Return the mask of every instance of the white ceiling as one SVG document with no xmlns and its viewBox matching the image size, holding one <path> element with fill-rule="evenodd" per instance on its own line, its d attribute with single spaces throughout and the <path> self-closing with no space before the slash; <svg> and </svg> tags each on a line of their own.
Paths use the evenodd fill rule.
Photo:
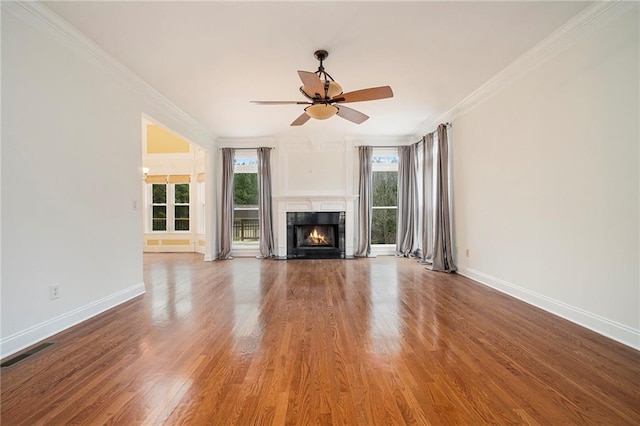
<svg viewBox="0 0 640 426">
<path fill-rule="evenodd" d="M 82 32 L 218 137 L 313 137 L 417 136 L 425 123 L 449 110 L 480 86 L 590 4 L 586 2 L 521 1 L 501 2 L 266 2 L 106 2 L 86 1 L 82 2 L 48 2 L 44 4 Z M 301 85 L 296 70 L 316 71 L 318 64 L 312 53 L 318 49 L 329 50 L 325 68 L 346 91 L 389 84 L 396 95 L 390 99 L 348 104 L 372 118 L 360 125 L 335 117 L 325 121 L 311 120 L 301 127 L 288 126 L 302 111 L 302 105 L 262 106 L 250 104 L 250 100 L 305 100 L 297 89 Z"/>
</svg>

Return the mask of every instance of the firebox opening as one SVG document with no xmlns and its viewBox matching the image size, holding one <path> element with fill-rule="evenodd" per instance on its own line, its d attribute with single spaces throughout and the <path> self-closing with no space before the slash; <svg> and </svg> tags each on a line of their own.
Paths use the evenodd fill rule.
<svg viewBox="0 0 640 426">
<path fill-rule="evenodd" d="M 335 226 L 331 225 L 300 225 L 295 226 L 296 240 L 296 247 L 335 247 Z"/>
<path fill-rule="evenodd" d="M 345 212 L 287 212 L 287 258 L 345 258 L 344 242 Z"/>
</svg>

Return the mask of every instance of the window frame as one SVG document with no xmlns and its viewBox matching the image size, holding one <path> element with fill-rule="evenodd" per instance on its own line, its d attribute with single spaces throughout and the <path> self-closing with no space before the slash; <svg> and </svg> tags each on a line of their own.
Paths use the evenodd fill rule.
<svg viewBox="0 0 640 426">
<path fill-rule="evenodd" d="M 204 181 L 197 181 L 196 186 L 198 205 L 197 223 L 197 227 L 196 232 L 199 234 L 206 234 L 206 219 L 205 221 L 206 213 L 206 206 L 205 195 L 206 185 Z"/>
<path fill-rule="evenodd" d="M 155 182 L 146 184 L 146 191 L 148 211 L 146 223 L 146 233 L 163 234 L 169 233 L 182 234 L 188 234 L 192 232 L 192 221 L 193 217 L 192 198 L 193 198 L 191 193 L 192 189 L 191 182 L 173 183 L 166 182 L 164 183 Z M 175 230 L 175 206 L 187 206 L 189 214 L 189 230 Z M 164 230 L 153 230 L 153 210 L 154 206 L 165 206 L 166 218 L 165 216 L 166 225 Z M 175 185 L 185 184 L 189 186 L 189 203 L 177 203 L 175 199 Z M 166 196 L 165 203 L 153 203 L 153 185 L 164 185 L 166 189 Z"/>
<path fill-rule="evenodd" d="M 191 207 L 191 188 L 192 190 L 191 183 L 192 182 L 184 183 L 170 183 L 171 187 L 172 197 L 172 211 L 173 215 L 172 222 L 173 227 L 172 232 L 177 233 L 188 233 L 192 232 L 191 227 L 191 220 L 192 216 Z M 183 207 L 185 206 L 187 207 L 188 215 L 188 230 L 176 230 L 176 226 L 177 220 L 185 220 L 182 218 L 177 218 L 175 213 L 176 211 L 176 207 Z M 178 203 L 176 199 L 176 185 L 187 185 L 188 189 L 187 193 L 188 193 L 189 203 Z"/>
<path fill-rule="evenodd" d="M 168 183 L 160 183 L 156 182 L 147 184 L 148 192 L 148 199 L 150 200 L 149 207 L 149 219 L 147 222 L 148 232 L 161 233 L 166 233 L 169 226 L 169 207 L 167 202 L 169 198 L 168 187 Z M 165 207 L 165 218 L 164 216 L 165 225 L 164 230 L 158 230 L 154 229 L 154 220 L 156 220 L 154 213 L 155 207 Z M 165 203 L 154 203 L 154 185 L 161 185 L 165 187 Z"/>
<path fill-rule="evenodd" d="M 257 150 L 253 149 L 236 149 L 234 157 L 234 199 L 235 197 L 235 178 L 237 174 L 255 174 L 259 180 L 258 171 L 258 163 Z M 260 242 L 259 237 L 254 240 L 243 241 L 235 240 L 234 236 L 232 236 L 232 249 L 243 248 L 252 248 L 259 247 Z M 235 221 L 235 211 L 255 211 L 259 213 L 259 206 L 253 207 L 240 207 L 236 205 L 234 200 L 233 206 L 234 212 L 234 223 Z M 238 164 L 238 160 L 248 160 Z"/>
<path fill-rule="evenodd" d="M 373 182 L 373 174 L 377 172 L 395 172 L 397 177 L 399 161 L 399 157 L 397 148 L 376 148 L 374 147 L 371 166 L 372 180 Z M 372 204 L 372 218 L 374 210 L 395 210 L 396 218 L 396 238 L 397 236 L 397 217 L 398 201 L 396 196 L 395 205 L 389 206 L 377 206 Z M 391 243 L 371 243 L 372 248 L 387 249 L 393 248 L 395 250 L 396 242 Z M 376 162 L 375 158 L 392 158 L 396 161 L 384 162 Z M 372 199 L 374 189 L 372 183 Z"/>
</svg>

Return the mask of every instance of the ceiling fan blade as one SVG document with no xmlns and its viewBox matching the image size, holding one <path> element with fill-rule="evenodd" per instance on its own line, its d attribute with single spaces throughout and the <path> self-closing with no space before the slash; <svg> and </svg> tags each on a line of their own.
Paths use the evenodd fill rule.
<svg viewBox="0 0 640 426">
<path fill-rule="evenodd" d="M 338 110 L 337 115 L 347 120 L 355 123 L 360 124 L 365 121 L 370 117 L 358 111 L 348 107 L 341 105 L 337 106 Z"/>
<path fill-rule="evenodd" d="M 249 101 L 252 103 L 260 105 L 277 105 L 296 104 L 310 104 L 310 102 L 300 101 Z"/>
<path fill-rule="evenodd" d="M 382 87 L 377 87 L 365 89 L 344 93 L 342 95 L 336 96 L 333 100 L 338 103 L 355 102 L 374 100 L 388 98 L 393 97 L 393 92 L 390 86 L 380 86 Z"/>
<path fill-rule="evenodd" d="M 304 87 L 309 91 L 306 93 L 312 97 L 316 94 L 322 98 L 324 95 L 324 85 L 320 79 L 314 72 L 300 71 L 299 69 L 298 74 L 302 82 Z"/>
<path fill-rule="evenodd" d="M 302 125 L 308 121 L 311 117 L 304 112 L 290 124 L 292 125 L 290 126 L 298 126 Z"/>
</svg>

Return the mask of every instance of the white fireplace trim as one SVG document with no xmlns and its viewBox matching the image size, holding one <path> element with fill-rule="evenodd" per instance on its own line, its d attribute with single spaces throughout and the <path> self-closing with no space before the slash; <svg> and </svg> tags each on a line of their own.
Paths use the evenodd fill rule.
<svg viewBox="0 0 640 426">
<path fill-rule="evenodd" d="M 290 195 L 273 197 L 277 204 L 277 239 L 278 243 L 277 254 L 280 257 L 286 257 L 287 253 L 287 220 L 286 216 L 288 212 L 345 212 L 345 252 L 346 256 L 353 256 L 355 244 L 355 202 L 359 195 L 320 195 L 306 194 L 304 195 Z"/>
</svg>

